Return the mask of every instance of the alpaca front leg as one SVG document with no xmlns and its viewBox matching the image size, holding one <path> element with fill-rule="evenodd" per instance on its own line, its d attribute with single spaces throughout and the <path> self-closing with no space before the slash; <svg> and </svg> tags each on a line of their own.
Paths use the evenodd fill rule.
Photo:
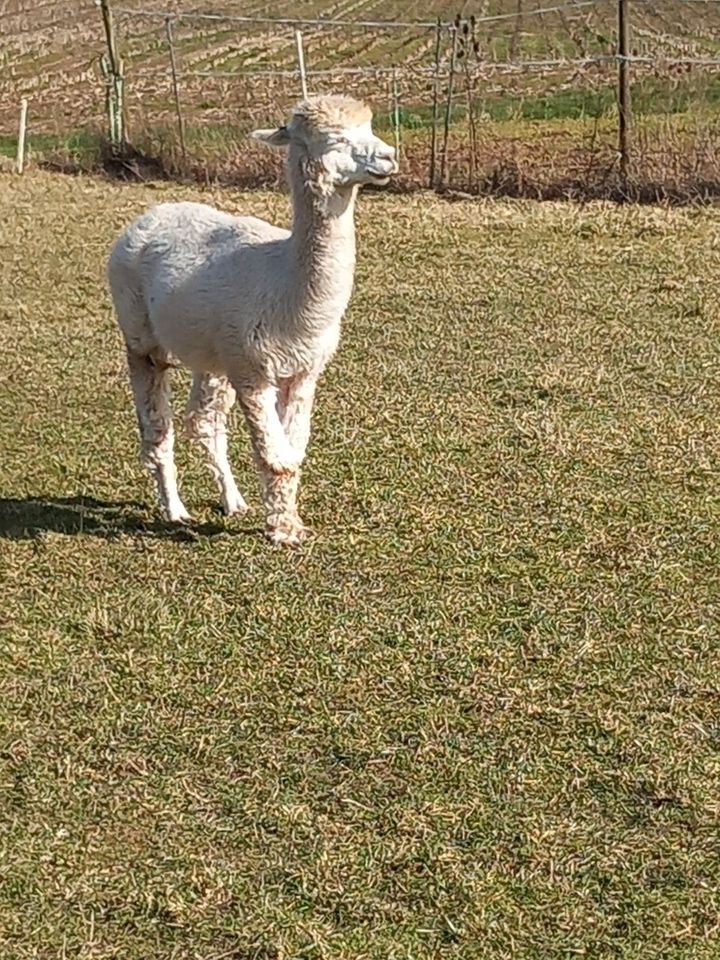
<svg viewBox="0 0 720 960">
<path fill-rule="evenodd" d="M 174 458 L 174 432 L 170 396 L 170 370 L 160 362 L 154 362 L 150 357 L 138 354 L 128 348 L 127 355 L 130 380 L 135 402 L 141 438 L 140 457 L 142 463 L 149 469 L 155 480 L 159 500 L 167 519 L 174 522 L 183 522 L 191 519 L 179 496 Z"/>
<path fill-rule="evenodd" d="M 278 392 L 277 409 L 285 433 L 289 441 L 303 458 L 309 441 L 312 410 L 317 381 L 315 376 L 296 376 L 282 381 Z"/>
<path fill-rule="evenodd" d="M 262 498 L 266 509 L 266 536 L 273 543 L 280 546 L 297 547 L 311 535 L 312 531 L 304 525 L 297 511 L 297 497 L 300 475 L 299 469 L 277 475 L 260 464 L 259 468 Z"/>
<path fill-rule="evenodd" d="M 317 381 L 316 376 L 304 375 L 297 375 L 280 382 L 276 407 L 282 426 L 291 445 L 304 460 L 305 454 L 310 435 L 311 416 Z M 297 506 L 300 474 L 297 470 L 280 489 L 273 491 L 272 502 L 281 506 L 280 516 L 292 516 L 301 527 L 294 526 L 295 535 L 303 539 L 312 535 L 312 530 L 303 524 L 299 517 Z"/>
<path fill-rule="evenodd" d="M 308 534 L 297 513 L 296 502 L 302 453 L 291 444 L 281 422 L 278 410 L 278 388 L 267 386 L 253 391 L 236 384 L 238 399 L 247 421 L 256 463 L 260 477 L 261 492 L 266 511 L 266 535 L 274 544 L 297 547 Z"/>
<path fill-rule="evenodd" d="M 254 452 L 259 461 L 275 474 L 289 473 L 297 470 L 303 458 L 303 454 L 291 444 L 281 422 L 277 407 L 278 401 L 278 388 L 273 385 L 266 385 L 261 388 L 249 388 L 234 383 L 238 400 L 248 423 Z"/>
</svg>

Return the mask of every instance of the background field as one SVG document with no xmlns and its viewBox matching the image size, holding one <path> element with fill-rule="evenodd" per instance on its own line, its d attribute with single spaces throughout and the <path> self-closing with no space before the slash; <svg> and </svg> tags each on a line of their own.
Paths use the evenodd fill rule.
<svg viewBox="0 0 720 960">
<path fill-rule="evenodd" d="M 130 140 L 172 174 L 243 184 L 271 182 L 279 172 L 247 142 L 248 130 L 277 121 L 300 94 L 292 26 L 274 23 L 255 24 L 198 18 L 195 14 L 335 18 L 339 23 L 303 27 L 311 90 L 349 91 L 374 103 L 381 129 L 389 127 L 391 75 L 395 68 L 404 157 L 401 186 L 410 187 L 428 183 L 436 16 L 448 23 L 457 14 L 478 19 L 473 36 L 460 45 L 459 73 L 455 76 L 446 180 L 450 186 L 474 192 L 532 196 L 622 196 L 692 200 L 720 196 L 719 136 L 720 2 L 673 0 L 631 4 L 632 55 L 651 61 L 633 63 L 634 157 L 629 179 L 618 180 L 616 95 L 617 3 L 613 0 L 554 3 L 547 0 L 486 0 L 482 2 L 435 0 L 331 0 L 221 1 L 212 5 L 112 0 L 125 69 L 126 111 Z M 14 152 L 19 97 L 30 97 L 31 146 L 36 158 L 90 166 L 98 161 L 98 133 L 104 128 L 104 86 L 97 60 L 105 48 L 99 12 L 90 0 L 36 4 L 23 0 L 5 0 L 0 54 L 0 151 Z M 187 131 L 187 151 L 179 150 L 164 19 L 140 14 L 146 10 L 184 15 L 173 22 L 180 95 Z M 440 117 L 444 115 L 451 47 L 450 30 L 443 31 L 441 44 Z M 405 23 L 399 30 L 361 24 L 394 20 Z M 147 177 L 147 168 L 121 168 Z"/>
<path fill-rule="evenodd" d="M 5 960 L 83 957 L 134 960 L 479 958 L 553 960 L 569 957 L 714 960 L 718 956 L 719 618 L 718 376 L 720 222 L 714 211 L 476 201 L 451 203 L 432 196 L 364 196 L 359 208 L 359 275 L 339 354 L 322 384 L 304 483 L 303 508 L 320 535 L 302 554 L 270 550 L 251 520 L 225 523 L 213 510 L 210 483 L 196 458 L 181 445 L 182 487 L 199 523 L 180 531 L 159 522 L 135 455 L 135 427 L 120 347 L 101 277 L 110 239 L 127 219 L 159 198 L 199 197 L 262 216 L 285 219 L 288 200 L 276 194 L 203 191 L 171 184 L 127 185 L 37 174 L 0 180 L 0 578 L 0 953 Z M 258 502 L 241 425 L 232 447 L 243 491 Z"/>
</svg>

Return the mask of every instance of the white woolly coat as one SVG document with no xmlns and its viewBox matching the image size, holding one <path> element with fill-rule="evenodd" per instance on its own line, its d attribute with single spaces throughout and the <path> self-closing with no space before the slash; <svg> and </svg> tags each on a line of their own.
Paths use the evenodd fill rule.
<svg viewBox="0 0 720 960">
<path fill-rule="evenodd" d="M 251 216 L 235 217 L 203 204 L 184 202 L 156 206 L 133 222 L 119 238 L 110 256 L 109 276 L 114 295 L 127 303 L 118 313 L 130 348 L 148 355 L 159 349 L 194 369 L 242 379 L 274 381 L 301 373 L 319 373 L 337 348 L 341 319 L 351 295 L 355 252 L 351 221 L 343 230 L 342 216 L 332 232 L 312 222 L 312 209 L 296 211 L 294 233 Z"/>
</svg>

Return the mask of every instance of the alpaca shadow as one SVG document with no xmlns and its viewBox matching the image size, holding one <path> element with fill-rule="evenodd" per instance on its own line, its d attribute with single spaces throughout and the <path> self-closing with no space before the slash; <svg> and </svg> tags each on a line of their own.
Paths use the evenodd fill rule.
<svg viewBox="0 0 720 960">
<path fill-rule="evenodd" d="M 145 505 L 136 501 L 104 501 L 91 496 L 84 495 L 72 497 L 54 497 L 0 498 L 0 539 L 27 540 L 37 539 L 47 532 L 55 532 L 67 535 L 90 535 L 112 540 L 126 534 L 183 542 L 192 542 L 203 536 L 254 534 L 255 529 L 245 528 L 231 530 L 223 525 L 207 522 L 181 526 L 161 520 L 148 520 L 145 514 L 140 512 Z"/>
</svg>

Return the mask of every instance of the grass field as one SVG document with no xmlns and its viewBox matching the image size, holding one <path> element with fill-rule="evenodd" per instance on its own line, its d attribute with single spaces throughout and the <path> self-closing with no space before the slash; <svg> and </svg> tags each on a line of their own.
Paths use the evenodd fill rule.
<svg viewBox="0 0 720 960">
<path fill-rule="evenodd" d="M 319 536 L 298 555 L 273 551 L 259 533 L 258 499 L 242 426 L 236 423 L 233 451 L 241 488 L 255 506 L 255 519 L 227 523 L 215 512 L 211 482 L 195 453 L 180 445 L 181 487 L 198 524 L 182 531 L 160 522 L 135 454 L 135 427 L 120 344 L 101 276 L 108 245 L 120 226 L 151 202 L 182 197 L 211 199 L 226 208 L 285 220 L 288 200 L 278 194 L 203 191 L 170 184 L 137 186 L 39 174 L 0 178 L 0 595 L 0 956 L 5 960 L 401 960 L 558 960 L 575 957 L 633 960 L 715 960 L 720 953 L 718 858 L 720 854 L 719 487 L 720 212 L 502 201 L 449 203 L 431 195 L 366 195 L 360 203 L 358 281 L 340 351 L 322 384 L 304 481 L 302 509 Z"/>
</svg>

